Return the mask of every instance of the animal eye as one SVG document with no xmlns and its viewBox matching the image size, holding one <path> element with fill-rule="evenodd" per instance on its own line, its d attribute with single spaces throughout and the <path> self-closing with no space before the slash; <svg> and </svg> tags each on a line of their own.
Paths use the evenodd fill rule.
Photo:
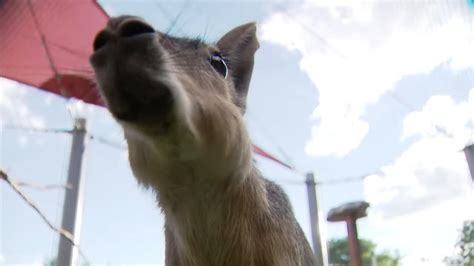
<svg viewBox="0 0 474 266">
<path fill-rule="evenodd" d="M 210 63 L 216 71 L 220 74 L 225 78 L 227 78 L 228 72 L 227 64 L 225 62 L 221 55 L 216 53 L 217 54 L 212 55 L 210 59 Z"/>
</svg>

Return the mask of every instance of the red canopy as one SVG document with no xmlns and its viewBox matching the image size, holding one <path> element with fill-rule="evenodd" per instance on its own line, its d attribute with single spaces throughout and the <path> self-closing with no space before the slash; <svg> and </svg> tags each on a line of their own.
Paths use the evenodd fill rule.
<svg viewBox="0 0 474 266">
<path fill-rule="evenodd" d="M 2 0 L 0 4 L 0 76 L 19 81 L 23 83 L 67 97 L 74 97 L 93 104 L 101 104 L 97 96 L 93 80 L 93 74 L 88 62 L 88 58 L 92 51 L 92 42 L 95 35 L 107 22 L 108 16 L 95 1 L 73 0 L 44 0 L 38 1 L 20 0 Z"/>
<path fill-rule="evenodd" d="M 73 97 L 88 103 L 103 106 L 95 88 L 94 75 L 87 58 L 92 52 L 92 45 L 94 36 L 107 22 L 108 16 L 96 1 L 90 0 L 43 0 L 39 1 L 21 0 L 0 0 L 0 76 L 21 82 L 68 98 Z M 282 162 L 258 147 L 254 145 L 254 152 L 291 169 L 292 167 Z"/>
</svg>

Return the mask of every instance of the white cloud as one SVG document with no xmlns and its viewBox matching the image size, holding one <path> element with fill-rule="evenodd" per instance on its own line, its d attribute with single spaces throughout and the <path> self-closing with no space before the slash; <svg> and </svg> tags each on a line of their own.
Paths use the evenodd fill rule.
<svg viewBox="0 0 474 266">
<path fill-rule="evenodd" d="M 368 224 L 370 228 L 370 238 L 374 240 L 382 249 L 399 250 L 402 257 L 402 265 L 406 266 L 439 265 L 445 265 L 442 261 L 444 257 L 453 255 L 455 250 L 455 245 L 458 239 L 460 229 L 464 220 L 470 219 L 474 219 L 474 212 L 470 211 L 472 206 L 473 196 L 466 195 L 445 201 L 420 211 L 389 219 L 383 218 L 380 214 L 369 209 Z"/>
<path fill-rule="evenodd" d="M 458 197 L 466 197 L 471 189 L 471 181 L 464 153 L 461 151 L 468 142 L 472 141 L 474 125 L 474 89 L 471 89 L 468 100 L 457 103 L 450 97 L 437 95 L 430 97 L 421 110 L 408 114 L 403 121 L 403 138 L 414 136 L 421 138 L 404 151 L 393 164 L 386 166 L 381 169 L 382 174 L 369 176 L 364 183 L 366 199 L 372 203 L 374 209 L 385 216 L 396 216 L 420 210 L 427 207 L 436 206 L 440 202 Z"/>
<path fill-rule="evenodd" d="M 445 200 L 468 195 L 471 188 L 470 179 L 464 154 L 454 148 L 458 146 L 456 142 L 443 137 L 436 137 L 434 138 L 424 139 L 414 144 L 406 151 L 391 165 L 382 168 L 382 174 L 378 175 L 373 175 L 367 178 L 364 185 L 366 199 L 371 203 L 374 209 L 381 212 L 384 216 L 389 217 L 397 216 L 416 211 L 435 205 Z"/>
<path fill-rule="evenodd" d="M 458 230 L 464 220 L 474 219 L 472 183 L 464 154 L 461 149 L 473 139 L 474 119 L 474 89 L 471 89 L 468 99 L 457 102 L 447 95 L 435 95 L 429 98 L 420 110 L 410 113 L 404 118 L 402 140 L 412 136 L 418 139 L 392 163 L 382 168 L 380 174 L 369 176 L 364 182 L 364 193 L 371 206 L 368 218 L 372 236 L 381 246 L 393 249 L 402 249 L 403 255 L 402 265 L 443 265 L 442 260 L 445 256 L 452 255 L 458 234 Z M 442 241 L 433 241 L 435 236 Z"/>
<path fill-rule="evenodd" d="M 312 130 L 312 136 L 306 146 L 306 152 L 311 155 L 320 156 L 344 156 L 358 147 L 368 132 L 369 124 L 362 119 L 368 105 L 376 103 L 383 94 L 392 89 L 397 82 L 405 76 L 426 73 L 445 62 L 455 70 L 473 66 L 474 62 L 473 57 L 474 35 L 468 22 L 471 14 L 466 3 L 428 2 L 409 2 L 367 1 L 363 3 L 355 1 L 313 1 L 307 0 L 272 14 L 262 25 L 261 40 L 278 44 L 301 54 L 300 68 L 306 73 L 319 91 L 319 104 L 312 115 L 315 120 Z"/>
<path fill-rule="evenodd" d="M 457 147 L 462 148 L 466 140 L 470 140 L 473 136 L 474 132 L 474 88 L 470 92 L 467 100 L 457 103 L 449 96 L 441 95 L 432 96 L 425 104 L 422 111 L 413 112 L 406 116 L 403 122 L 403 129 L 402 139 L 413 136 L 430 137 L 437 135 L 446 136 L 450 137 L 458 141 Z"/>
<path fill-rule="evenodd" d="M 29 88 L 14 81 L 0 78 L 0 126 L 28 127 L 39 128 L 45 128 L 46 126 L 45 118 L 41 115 L 35 114 L 29 107 L 27 101 Z M 22 147 L 26 147 L 30 142 L 30 136 L 27 134 L 20 134 L 17 138 L 18 144 Z"/>
<path fill-rule="evenodd" d="M 421 256 L 407 256 L 409 257 L 404 257 L 401 261 L 401 265 L 406 266 L 445 266 L 445 264 L 438 258 L 439 259 L 434 259 Z"/>
<path fill-rule="evenodd" d="M 0 78 L 0 124 L 6 125 L 25 126 L 29 126 L 37 128 L 45 128 L 46 124 L 44 117 L 33 113 L 27 104 L 27 90 L 31 89 L 16 82 Z"/>
</svg>

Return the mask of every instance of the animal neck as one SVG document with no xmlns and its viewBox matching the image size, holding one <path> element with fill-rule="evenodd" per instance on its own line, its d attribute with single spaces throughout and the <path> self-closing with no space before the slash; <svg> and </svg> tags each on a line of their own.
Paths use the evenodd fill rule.
<svg viewBox="0 0 474 266">
<path fill-rule="evenodd" d="M 226 265 L 221 263 L 230 257 L 235 258 L 251 258 L 252 249 L 250 245 L 255 245 L 255 240 L 248 237 L 264 217 L 268 215 L 269 210 L 265 185 L 253 163 L 251 145 L 239 113 L 234 112 L 220 119 L 213 116 L 196 119 L 198 138 L 193 135 L 186 136 L 184 130 L 175 130 L 176 134 L 149 137 L 141 132 L 136 135 L 125 133 L 129 146 L 129 158 L 134 174 L 140 182 L 154 189 L 157 193 L 158 201 L 165 215 L 168 230 L 183 260 L 198 260 L 202 263 L 183 263 L 187 265 Z M 210 115 L 224 115 L 226 110 L 233 110 L 224 108 L 222 112 L 215 112 Z M 252 265 L 244 262 L 238 265 Z M 226 248 L 221 246 L 226 242 Z"/>
<path fill-rule="evenodd" d="M 254 239 L 249 238 L 249 234 L 253 235 L 257 224 L 261 223 L 268 208 L 264 184 L 257 171 L 253 169 L 247 177 L 229 177 L 226 181 L 197 188 L 179 192 L 173 195 L 181 197 L 170 200 L 175 204 L 170 204 L 169 198 L 163 199 L 169 195 L 159 195 L 160 203 L 165 214 L 168 233 L 176 244 L 177 251 L 183 261 L 186 261 L 185 265 L 222 265 L 227 258 L 231 257 L 236 259 L 241 258 L 241 264 L 237 260 L 235 265 L 252 265 L 249 260 L 253 260 L 255 245 Z"/>
<path fill-rule="evenodd" d="M 186 156 L 173 156 L 168 153 L 163 153 L 163 148 L 145 139 L 127 137 L 129 149 L 129 157 L 133 172 L 140 183 L 155 190 L 159 196 L 160 205 L 165 209 L 174 209 L 178 206 L 184 206 L 196 203 L 209 204 L 216 201 L 232 192 L 237 192 L 242 189 L 245 182 L 256 182 L 254 177 L 258 173 L 252 159 L 250 144 L 243 142 L 241 146 L 236 145 L 224 152 L 218 145 L 208 146 L 213 148 L 203 149 L 196 148 L 200 151 L 189 159 L 178 159 Z"/>
<path fill-rule="evenodd" d="M 262 186 L 258 171 L 252 164 L 250 172 L 243 173 L 240 171 L 230 172 L 224 176 L 214 176 L 215 172 L 206 171 L 194 165 L 194 162 L 186 165 L 181 165 L 182 169 L 177 170 L 177 175 L 172 177 L 173 181 L 160 184 L 155 188 L 158 192 L 159 202 L 165 211 L 169 211 L 169 215 L 178 214 L 190 214 L 194 211 L 202 212 L 207 210 L 213 206 L 217 208 L 222 208 L 224 203 L 231 202 L 245 204 L 244 198 L 253 199 L 255 194 L 259 194 L 262 191 L 253 191 Z M 236 199 L 242 196 L 242 199 Z"/>
</svg>

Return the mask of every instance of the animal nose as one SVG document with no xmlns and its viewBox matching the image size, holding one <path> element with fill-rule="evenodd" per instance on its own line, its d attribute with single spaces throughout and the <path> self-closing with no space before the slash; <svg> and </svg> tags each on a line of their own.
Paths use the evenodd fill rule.
<svg viewBox="0 0 474 266">
<path fill-rule="evenodd" d="M 154 33 L 155 29 L 150 25 L 139 19 L 135 18 L 129 18 L 121 22 L 118 27 L 115 34 L 107 30 L 103 30 L 97 34 L 95 38 L 93 43 L 93 47 L 94 51 L 96 51 L 106 45 L 113 36 L 126 38 L 148 33 Z"/>
<path fill-rule="evenodd" d="M 150 33 L 154 33 L 155 31 L 153 27 L 141 20 L 133 18 L 134 19 L 128 19 L 121 23 L 119 27 L 118 32 L 119 37 L 131 37 L 142 34 Z"/>
<path fill-rule="evenodd" d="M 104 30 L 102 30 L 96 35 L 94 40 L 93 43 L 93 50 L 96 51 L 106 45 L 110 38 L 110 33 Z"/>
</svg>

